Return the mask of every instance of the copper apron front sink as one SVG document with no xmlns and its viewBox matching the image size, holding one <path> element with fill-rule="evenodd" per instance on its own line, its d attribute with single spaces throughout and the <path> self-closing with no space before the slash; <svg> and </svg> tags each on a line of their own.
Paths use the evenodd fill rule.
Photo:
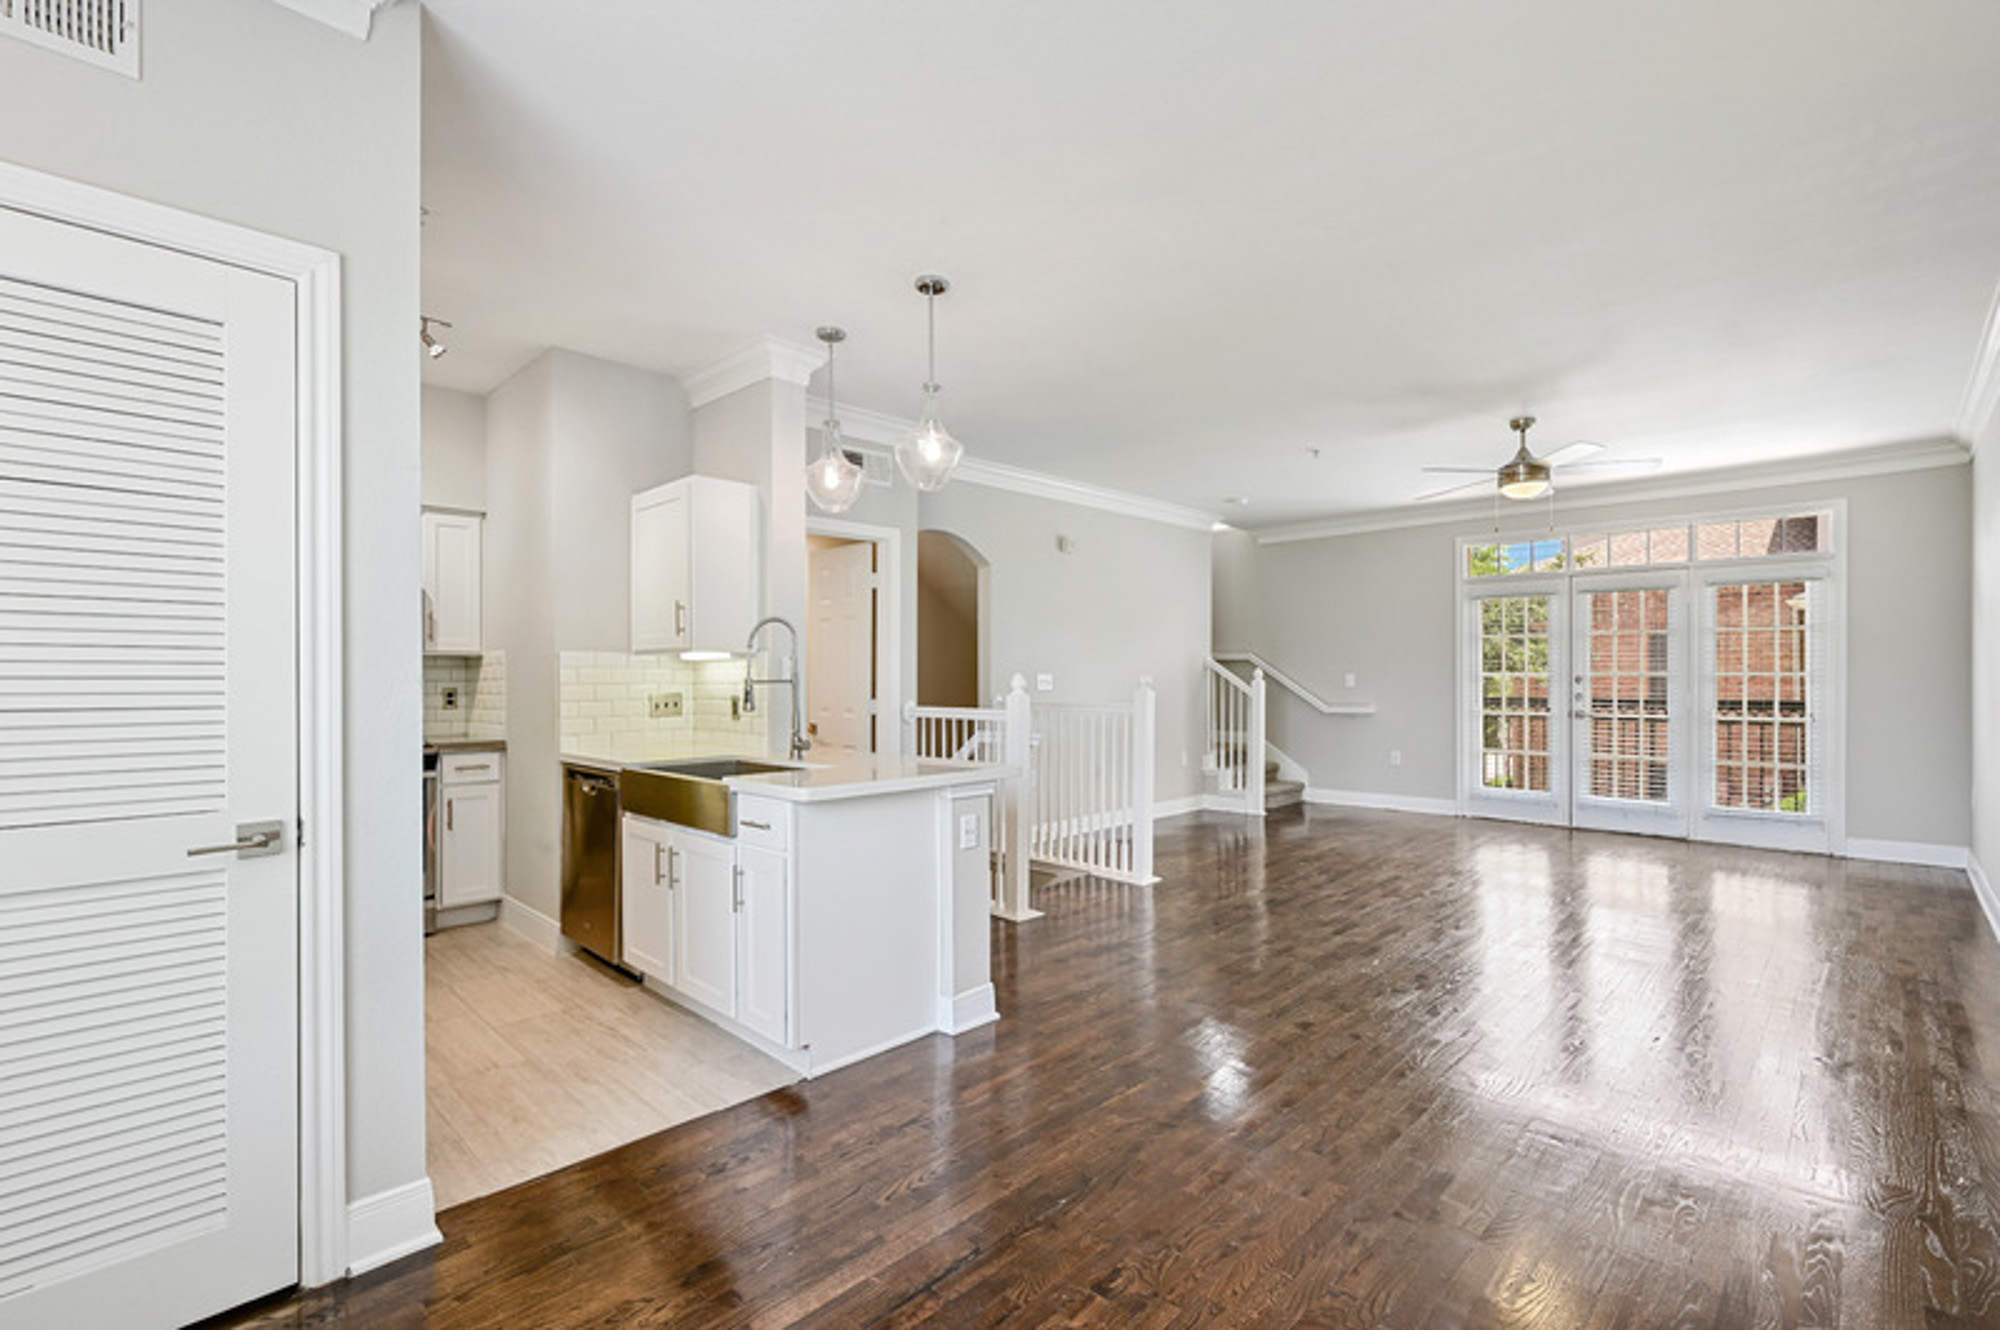
<svg viewBox="0 0 2000 1330">
<path fill-rule="evenodd" d="M 621 811 L 727 837 L 735 834 L 734 800 L 731 788 L 724 781 L 726 777 L 792 770 L 784 765 L 737 758 L 713 758 L 640 764 L 624 767 L 618 778 Z"/>
</svg>

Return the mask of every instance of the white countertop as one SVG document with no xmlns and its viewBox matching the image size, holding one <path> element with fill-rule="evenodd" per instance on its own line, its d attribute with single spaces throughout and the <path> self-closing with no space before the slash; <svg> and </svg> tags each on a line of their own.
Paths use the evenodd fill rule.
<svg viewBox="0 0 2000 1330">
<path fill-rule="evenodd" d="M 812 802 L 867 797 L 927 789 L 996 782 L 1011 773 L 1006 765 L 910 759 L 887 755 L 861 755 L 818 762 L 809 761 L 787 770 L 726 778 L 726 783 L 738 793 L 776 798 L 794 802 Z M 607 771 L 677 759 L 612 759 L 586 753 L 562 753 L 562 762 Z"/>
</svg>

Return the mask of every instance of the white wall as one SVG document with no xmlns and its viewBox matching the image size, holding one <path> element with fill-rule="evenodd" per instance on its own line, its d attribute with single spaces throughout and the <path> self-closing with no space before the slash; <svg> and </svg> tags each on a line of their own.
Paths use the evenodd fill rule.
<svg viewBox="0 0 2000 1330">
<path fill-rule="evenodd" d="M 412 591 L 420 581 L 418 351 L 419 13 L 413 5 L 381 11 L 365 45 L 266 0 L 174 0 L 146 6 L 142 81 L 127 80 L 15 41 L 0 41 L 0 82 L 9 112 L 0 118 L 0 159 L 339 252 L 343 258 L 345 605 L 348 1179 L 351 1195 L 364 1198 L 424 1177 L 421 906 L 419 817 L 420 645 Z"/>
<path fill-rule="evenodd" d="M 1978 439 L 1972 471 L 1973 538 L 1972 545 L 1971 843 L 1975 882 L 1981 887 L 1990 919 L 2000 931 L 2000 897 L 1992 893 L 2000 867 L 2000 411 L 1990 415 Z"/>
<path fill-rule="evenodd" d="M 991 563 L 990 658 L 995 691 L 1003 691 L 1011 674 L 1054 674 L 1056 688 L 1036 701 L 1082 703 L 1129 701 L 1141 675 L 1152 676 L 1158 692 L 1157 798 L 1168 801 L 1200 793 L 1203 726 L 1202 671 L 1210 640 L 1210 533 L 956 480 L 938 493 L 920 496 L 921 527 L 956 534 Z M 1073 542 L 1068 554 L 1057 550 L 1058 535 Z"/>
<path fill-rule="evenodd" d="M 486 506 L 485 459 L 485 399 L 472 394 L 428 386 L 422 389 L 422 501 L 425 506 L 483 512 Z"/>
<path fill-rule="evenodd" d="M 629 645 L 629 506 L 632 493 L 688 473 L 692 448 L 687 398 L 677 382 L 662 375 L 554 349 L 517 372 L 486 399 L 486 500 L 484 615 L 488 648 L 504 650 L 508 661 L 508 804 L 505 881 L 507 895 L 553 919 L 559 914 L 560 802 L 558 656 L 563 651 L 623 652 Z"/>
<path fill-rule="evenodd" d="M 1966 795 L 1974 757 L 1965 717 L 1972 702 L 1970 613 L 1973 536 L 1968 469 L 1958 466 L 1820 484 L 1772 487 L 1714 496 L 1558 510 L 1559 529 L 1732 508 L 1794 508 L 1843 496 L 1848 502 L 1847 830 L 1849 837 L 1963 848 L 1971 833 Z M 1252 649 L 1330 700 L 1375 702 L 1379 712 L 1367 717 L 1323 717 L 1274 688 L 1272 742 L 1307 766 L 1313 787 L 1448 803 L 1456 797 L 1455 538 L 1487 533 L 1490 524 L 1426 526 L 1253 547 L 1238 538 L 1217 542 L 1218 584 L 1255 603 L 1218 610 L 1217 647 Z M 1539 508 L 1533 518 L 1510 517 L 1502 527 L 1521 535 L 1546 528 Z M 1389 766 L 1389 750 L 1401 750 L 1402 766 Z M 1343 685 L 1348 671 L 1358 675 L 1353 691 Z"/>
</svg>

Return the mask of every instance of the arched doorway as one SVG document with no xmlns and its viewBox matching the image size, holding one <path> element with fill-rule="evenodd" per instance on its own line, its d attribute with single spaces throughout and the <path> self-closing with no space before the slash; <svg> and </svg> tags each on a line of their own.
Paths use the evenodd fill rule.
<svg viewBox="0 0 2000 1330">
<path fill-rule="evenodd" d="M 920 706 L 976 707 L 992 701 L 987 628 L 990 603 L 990 564 L 977 550 L 952 533 L 925 529 L 918 534 L 917 696 Z"/>
</svg>

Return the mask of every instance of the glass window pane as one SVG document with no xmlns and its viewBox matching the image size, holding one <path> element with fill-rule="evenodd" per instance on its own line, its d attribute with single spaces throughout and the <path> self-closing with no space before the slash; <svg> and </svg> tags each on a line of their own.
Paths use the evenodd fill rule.
<svg viewBox="0 0 2000 1330">
<path fill-rule="evenodd" d="M 1612 566 L 1624 566 L 1643 565 L 1648 562 L 1647 533 L 1642 531 L 1615 532 L 1610 538 L 1610 562 Z"/>
<path fill-rule="evenodd" d="M 1605 567 L 1609 562 L 1609 546 L 1607 537 L 1601 534 L 1576 536 L 1571 538 L 1572 562 L 1574 567 L 1582 569 Z"/>
<path fill-rule="evenodd" d="M 1703 560 L 1737 557 L 1738 525 L 1734 522 L 1699 524 L 1696 533 L 1696 557 Z"/>
<path fill-rule="evenodd" d="M 1686 562 L 1688 558 L 1688 529 L 1684 526 L 1653 528 L 1650 534 L 1650 558 L 1652 563 Z"/>
</svg>

